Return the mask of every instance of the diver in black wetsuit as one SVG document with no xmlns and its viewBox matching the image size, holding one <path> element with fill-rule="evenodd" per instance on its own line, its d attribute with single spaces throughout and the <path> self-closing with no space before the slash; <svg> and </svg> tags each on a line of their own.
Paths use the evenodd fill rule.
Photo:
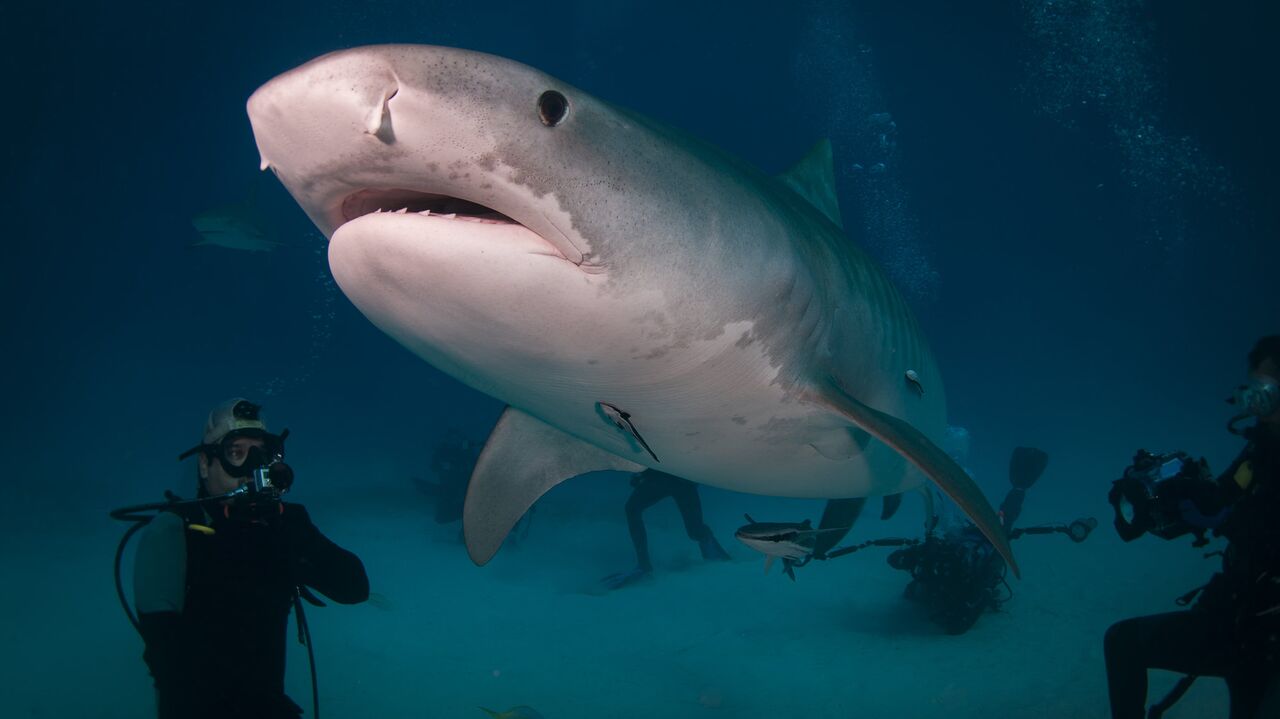
<svg viewBox="0 0 1280 719">
<path fill-rule="evenodd" d="M 693 482 L 653 469 L 648 469 L 632 477 L 633 491 L 625 506 L 629 529 L 637 558 L 637 566 L 630 571 L 610 575 L 601 580 L 609 589 L 618 589 L 650 574 L 652 569 L 648 548 L 646 529 L 643 523 L 642 512 L 668 496 L 674 499 L 682 517 L 689 538 L 698 542 L 704 560 L 726 561 L 731 558 L 714 537 L 709 527 L 704 523 L 697 486 Z"/>
<path fill-rule="evenodd" d="M 300 716 L 301 710 L 284 692 L 287 621 L 297 593 L 311 587 L 338 603 L 353 604 L 369 598 L 369 583 L 361 560 L 320 534 L 302 505 L 282 502 L 274 496 L 250 504 L 231 500 L 207 506 L 187 504 L 180 510 L 162 512 L 145 528 L 137 552 L 135 568 L 135 603 L 145 646 L 144 658 L 156 683 L 158 717 L 162 719 L 243 718 L 272 719 Z M 211 412 L 201 444 L 185 455 L 198 454 L 201 497 L 217 496 L 244 484 L 254 468 L 270 465 L 270 477 L 287 490 L 293 474 L 282 462 L 284 437 L 268 433 L 253 403 L 234 399 Z"/>
<path fill-rule="evenodd" d="M 1230 719 L 1270 719 L 1280 716 L 1280 685 L 1276 685 L 1280 664 L 1280 386 L 1280 334 L 1262 338 L 1248 356 L 1251 381 L 1238 395 L 1245 408 L 1232 424 L 1248 416 L 1257 416 L 1257 424 L 1241 433 L 1248 441 L 1242 453 L 1216 481 L 1216 491 L 1198 495 L 1195 507 L 1179 501 L 1176 513 L 1186 524 L 1181 533 L 1210 530 L 1228 539 L 1221 572 L 1214 575 L 1191 610 L 1121 620 L 1108 629 L 1104 643 L 1112 717 L 1116 719 L 1141 719 L 1145 714 L 1148 668 L 1225 678 L 1231 697 Z M 1126 541 L 1141 534 L 1143 528 L 1125 521 L 1117 507 L 1117 528 Z"/>
</svg>

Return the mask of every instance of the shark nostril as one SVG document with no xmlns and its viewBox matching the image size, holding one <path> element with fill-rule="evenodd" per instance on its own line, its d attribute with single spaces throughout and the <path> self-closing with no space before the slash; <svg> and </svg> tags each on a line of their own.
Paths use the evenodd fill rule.
<svg viewBox="0 0 1280 719">
<path fill-rule="evenodd" d="M 395 85 L 383 91 L 379 101 L 374 105 L 366 119 L 365 128 L 367 133 L 376 137 L 387 144 L 391 144 L 395 139 L 389 103 L 398 93 L 399 87 Z"/>
</svg>

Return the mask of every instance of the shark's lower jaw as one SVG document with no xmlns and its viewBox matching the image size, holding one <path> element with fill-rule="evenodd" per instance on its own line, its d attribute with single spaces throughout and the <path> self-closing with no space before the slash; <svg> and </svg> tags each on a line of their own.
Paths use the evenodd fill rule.
<svg viewBox="0 0 1280 719">
<path fill-rule="evenodd" d="M 366 215 L 387 212 L 406 214 L 413 213 L 448 219 L 495 224 L 518 224 L 509 217 L 491 208 L 452 196 L 402 189 L 364 189 L 349 195 L 341 200 L 337 213 L 341 224 Z"/>
</svg>

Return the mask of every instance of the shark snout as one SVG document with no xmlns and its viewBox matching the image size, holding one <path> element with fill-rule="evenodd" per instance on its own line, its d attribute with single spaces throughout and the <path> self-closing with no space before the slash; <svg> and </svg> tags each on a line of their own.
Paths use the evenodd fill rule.
<svg viewBox="0 0 1280 719">
<path fill-rule="evenodd" d="M 327 167 L 335 155 L 371 136 L 386 144 L 395 142 L 390 103 L 400 90 L 400 82 L 388 62 L 368 53 L 345 51 L 324 56 L 271 80 L 252 94 L 246 107 L 261 156 L 263 170 L 270 167 L 300 179 L 307 172 Z"/>
</svg>

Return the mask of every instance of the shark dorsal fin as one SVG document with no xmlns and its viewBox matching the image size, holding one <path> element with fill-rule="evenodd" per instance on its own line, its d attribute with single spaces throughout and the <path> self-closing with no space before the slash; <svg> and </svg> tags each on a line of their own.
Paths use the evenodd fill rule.
<svg viewBox="0 0 1280 719">
<path fill-rule="evenodd" d="M 786 172 L 778 177 L 781 181 L 818 209 L 838 226 L 842 227 L 842 220 L 836 194 L 834 175 L 832 146 L 830 140 L 824 138 L 815 144 L 803 159 Z"/>
</svg>

